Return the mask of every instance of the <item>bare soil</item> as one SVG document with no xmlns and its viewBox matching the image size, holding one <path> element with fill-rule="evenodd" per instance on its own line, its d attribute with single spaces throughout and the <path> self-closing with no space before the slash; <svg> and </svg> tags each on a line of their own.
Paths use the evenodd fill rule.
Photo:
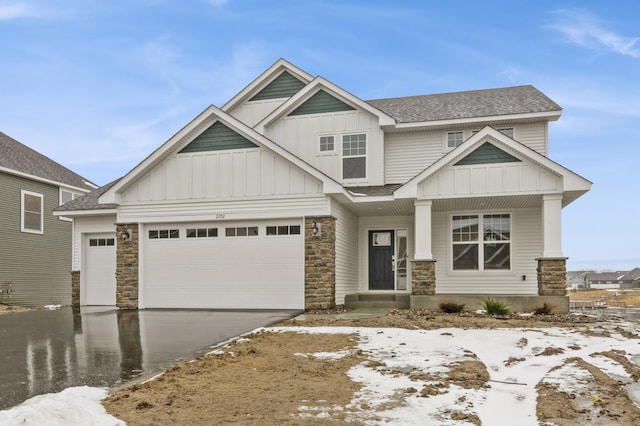
<svg viewBox="0 0 640 426">
<path fill-rule="evenodd" d="M 113 392 L 103 403 L 109 413 L 125 421 L 132 426 L 178 424 L 200 425 L 233 424 L 339 424 L 347 421 L 355 425 L 377 420 L 367 405 L 355 406 L 349 404 L 361 386 L 349 379 L 346 373 L 352 367 L 363 362 L 372 363 L 363 352 L 356 350 L 358 335 L 330 334 L 301 334 L 290 332 L 260 332 L 232 342 L 218 352 L 176 365 L 158 378 Z M 621 383 L 609 377 L 593 365 L 578 357 L 566 361 L 591 373 L 589 391 L 579 395 L 569 395 L 548 384 L 539 384 L 537 388 L 539 394 L 537 412 L 541 424 L 570 425 L 601 424 L 630 426 L 640 424 L 640 411 L 630 400 Z M 609 334 L 594 318 L 570 315 L 489 318 L 472 314 L 462 315 L 413 310 L 409 311 L 394 311 L 384 317 L 364 319 L 338 319 L 324 314 L 310 315 L 303 321 L 292 320 L 284 321 L 279 325 L 314 326 L 396 327 L 412 329 L 465 328 L 499 328 L 510 327 L 533 328 L 557 326 L 573 328 L 576 332 L 603 336 Z M 408 395 L 426 397 L 446 392 L 450 383 L 474 389 L 489 385 L 487 367 L 469 352 L 468 359 L 451 366 L 448 373 L 435 377 L 413 377 L 417 380 L 426 379 L 432 384 L 408 388 L 384 409 L 400 406 Z M 480 425 L 479 417 L 464 410 L 464 400 L 450 409 L 450 419 Z M 308 353 L 348 351 L 349 355 L 336 359 L 314 357 Z M 640 376 L 640 368 L 627 361 L 622 365 L 635 378 Z M 614 351 L 597 354 L 619 361 L 626 360 L 623 355 Z M 546 348 L 539 356 L 549 356 L 556 353 L 557 348 Z M 595 411 L 583 409 L 586 403 L 597 406 Z M 640 336 L 630 333 L 627 338 L 637 340 Z M 521 359 L 513 358 L 506 362 L 518 363 Z M 328 413 L 323 417 L 318 417 L 318 410 Z M 592 400 L 592 395 L 598 395 L 599 401 Z M 403 374 L 389 370 L 387 374 Z"/>
<path fill-rule="evenodd" d="M 1 304 L 0 302 L 0 314 L 3 314 L 16 312 L 20 312 L 25 311 L 30 309 L 28 308 L 17 306 Z"/>
</svg>

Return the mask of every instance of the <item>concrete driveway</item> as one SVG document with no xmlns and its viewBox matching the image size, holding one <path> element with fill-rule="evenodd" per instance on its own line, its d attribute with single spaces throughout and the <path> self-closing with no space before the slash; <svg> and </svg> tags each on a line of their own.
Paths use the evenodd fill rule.
<svg viewBox="0 0 640 426">
<path fill-rule="evenodd" d="M 81 310 L 67 307 L 56 310 L 41 310 L 0 315 L 0 410 L 12 407 L 35 395 L 61 391 L 67 387 L 83 385 L 102 387 L 112 387 L 142 375 L 165 369 L 177 361 L 192 358 L 221 342 L 261 326 L 266 326 L 295 315 L 300 311 L 223 311 L 201 310 L 118 310 L 114 308 L 85 308 Z"/>
</svg>

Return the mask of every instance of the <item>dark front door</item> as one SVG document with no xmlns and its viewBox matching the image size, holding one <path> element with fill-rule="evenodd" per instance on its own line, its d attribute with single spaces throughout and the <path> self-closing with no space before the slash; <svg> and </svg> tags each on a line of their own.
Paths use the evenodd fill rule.
<svg viewBox="0 0 640 426">
<path fill-rule="evenodd" d="M 369 231 L 369 290 L 394 290 L 394 270 L 393 266 L 394 248 L 394 231 L 390 230 L 382 231 Z"/>
</svg>

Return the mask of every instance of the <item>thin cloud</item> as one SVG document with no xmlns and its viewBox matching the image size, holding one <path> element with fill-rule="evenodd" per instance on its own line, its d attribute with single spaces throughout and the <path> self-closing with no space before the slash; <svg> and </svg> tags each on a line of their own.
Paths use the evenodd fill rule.
<svg viewBox="0 0 640 426">
<path fill-rule="evenodd" d="M 606 28 L 603 22 L 595 16 L 585 11 L 573 10 L 562 10 L 554 12 L 558 19 L 548 27 L 556 30 L 565 35 L 568 40 L 583 47 L 596 50 L 605 49 L 612 52 L 638 59 L 640 56 L 640 46 L 638 46 L 639 37 L 628 37 L 617 33 Z"/>
<path fill-rule="evenodd" d="M 5 4 L 0 6 L 0 20 L 7 20 L 23 18 L 35 17 L 39 16 L 39 12 L 31 6 L 23 4 Z"/>
</svg>

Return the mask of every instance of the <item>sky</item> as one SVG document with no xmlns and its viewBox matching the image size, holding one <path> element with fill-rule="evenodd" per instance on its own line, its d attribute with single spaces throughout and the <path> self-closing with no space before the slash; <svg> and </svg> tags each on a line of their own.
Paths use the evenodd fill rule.
<svg viewBox="0 0 640 426">
<path fill-rule="evenodd" d="M 531 1 L 441 1 L 245 0 L 138 0 L 134 2 L 106 0 L 0 0 L 0 130 L 101 186 L 125 174 L 209 105 L 221 106 L 282 56 L 314 76 L 320 75 L 364 100 L 532 84 L 563 107 L 563 117 L 549 125 L 549 157 L 594 183 L 591 191 L 563 210 L 563 248 L 570 269 L 624 270 L 640 266 L 640 228 L 634 218 L 640 209 L 638 156 L 640 145 L 640 4 L 633 0 Z"/>
<path fill-rule="evenodd" d="M 614 321 L 597 324 L 606 332 L 595 334 L 575 328 L 558 328 L 471 329 L 447 328 L 428 330 L 413 330 L 393 328 L 311 327 L 289 327 L 267 328 L 260 331 L 330 334 L 358 334 L 358 346 L 351 350 L 295 354 L 322 360 L 335 360 L 355 352 L 364 353 L 369 361 L 353 367 L 346 373 L 352 381 L 361 385 L 351 401 L 343 406 L 329 405 L 324 401 L 311 401 L 298 407 L 297 418 L 329 420 L 335 412 L 349 420 L 370 424 L 433 425 L 449 426 L 471 424 L 468 418 L 453 420 L 452 411 L 476 415 L 482 425 L 512 425 L 515 418 L 519 426 L 536 426 L 540 424 L 536 410 L 538 399 L 537 385 L 541 383 L 572 396 L 583 417 L 606 422 L 602 413 L 616 409 L 608 398 L 610 394 L 599 384 L 605 382 L 620 383 L 633 403 L 640 406 L 640 389 L 635 378 L 622 362 L 605 354 L 622 353 L 624 361 L 640 356 L 637 340 L 628 338 L 637 328 L 637 322 Z M 84 386 L 68 388 L 59 393 L 36 396 L 13 408 L 0 412 L 0 423 L 7 426 L 46 424 L 61 426 L 83 424 L 125 426 L 124 422 L 106 413 L 100 401 L 108 395 L 105 389 Z M 458 364 L 476 360 L 484 365 L 490 381 L 483 387 L 459 386 L 450 382 L 434 383 L 433 377 L 444 376 Z M 235 352 L 239 347 L 228 345 L 216 349 L 213 353 Z M 420 391 L 436 388 L 437 392 L 420 398 Z M 250 338 L 243 338 L 245 344 L 251 343 Z M 590 366 L 581 365 L 577 359 Z M 474 373 L 472 367 L 467 373 Z"/>
</svg>

